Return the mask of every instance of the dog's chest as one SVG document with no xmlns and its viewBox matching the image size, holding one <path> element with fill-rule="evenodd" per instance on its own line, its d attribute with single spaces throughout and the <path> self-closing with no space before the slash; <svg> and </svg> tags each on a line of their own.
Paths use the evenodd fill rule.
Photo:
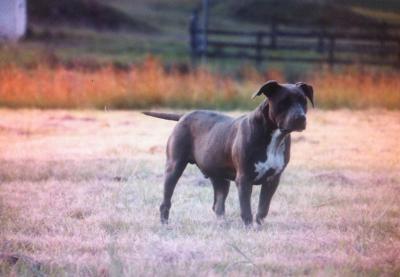
<svg viewBox="0 0 400 277">
<path fill-rule="evenodd" d="M 266 150 L 266 155 L 264 160 L 259 161 L 254 164 L 256 176 L 254 181 L 258 181 L 266 177 L 271 177 L 281 172 L 285 165 L 285 140 L 280 130 L 277 130 L 272 133 L 271 140 Z"/>
</svg>

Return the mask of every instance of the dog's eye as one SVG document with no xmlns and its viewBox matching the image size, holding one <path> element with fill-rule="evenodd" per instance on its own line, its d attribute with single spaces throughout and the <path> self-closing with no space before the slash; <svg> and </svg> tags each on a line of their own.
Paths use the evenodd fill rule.
<svg viewBox="0 0 400 277">
<path fill-rule="evenodd" d="M 299 103 L 302 105 L 307 105 L 307 101 L 305 97 L 300 97 L 299 99 Z"/>
</svg>

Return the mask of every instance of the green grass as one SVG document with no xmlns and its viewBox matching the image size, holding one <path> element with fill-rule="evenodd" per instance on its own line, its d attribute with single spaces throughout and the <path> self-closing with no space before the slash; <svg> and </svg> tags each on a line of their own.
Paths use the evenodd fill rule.
<svg viewBox="0 0 400 277">
<path fill-rule="evenodd" d="M 390 23 L 400 24 L 400 9 L 396 11 L 390 10 L 387 11 L 377 10 L 360 6 L 356 6 L 351 9 L 355 12 L 365 16 Z"/>
<path fill-rule="evenodd" d="M 97 0 L 92 3 L 102 5 L 103 13 L 106 17 L 105 22 L 112 22 L 120 20 L 122 25 L 120 28 L 94 27 L 102 17 L 90 16 L 84 13 L 90 8 L 86 2 L 72 1 L 61 1 L 52 8 L 63 7 L 70 7 L 74 11 L 80 12 L 87 22 L 79 24 L 75 18 L 69 13 L 62 13 L 57 17 L 52 14 L 49 9 L 41 9 L 42 6 L 48 7 L 48 0 L 41 0 L 30 3 L 30 28 L 32 36 L 17 45 L 11 46 L 1 46 L 0 51 L 0 64 L 12 62 L 28 66 L 54 57 L 64 63 L 77 63 L 82 60 L 89 61 L 93 63 L 108 63 L 131 64 L 142 60 L 148 54 L 158 55 L 166 64 L 177 63 L 186 63 L 190 62 L 188 39 L 188 24 L 191 12 L 197 6 L 196 2 L 185 0 L 162 1 L 158 0 L 143 1 L 139 0 L 130 1 L 124 0 L 111 1 Z M 210 26 L 238 30 L 262 30 L 266 28 L 263 22 L 255 22 L 231 15 L 238 3 L 232 0 L 225 3 L 219 3 L 211 8 Z M 347 11 L 362 15 L 371 19 L 389 19 L 393 22 L 397 21 L 396 11 L 400 9 L 398 2 L 387 0 L 378 2 L 366 1 L 353 1 L 349 3 L 339 2 L 338 7 Z M 231 62 L 241 65 L 247 62 Z M 281 67 L 285 67 L 285 63 L 277 63 Z M 269 1 L 261 4 L 268 7 Z M 278 6 L 278 14 L 283 6 Z M 216 65 L 226 62 L 216 61 Z M 306 18 L 314 17 L 313 13 Z M 312 2 L 308 5 L 318 5 Z M 301 64 L 299 68 L 305 67 Z"/>
</svg>

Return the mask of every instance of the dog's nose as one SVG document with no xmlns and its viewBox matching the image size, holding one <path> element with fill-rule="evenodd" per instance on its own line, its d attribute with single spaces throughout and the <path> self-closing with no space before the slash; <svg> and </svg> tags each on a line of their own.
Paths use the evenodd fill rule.
<svg viewBox="0 0 400 277">
<path fill-rule="evenodd" d="M 293 126 L 294 124 L 295 129 L 299 129 L 301 130 L 305 128 L 306 122 L 306 116 L 303 114 L 299 114 L 294 118 L 293 122 Z"/>
<path fill-rule="evenodd" d="M 297 116 L 296 119 L 298 122 L 302 122 L 306 121 L 306 116 L 303 114 L 301 114 Z"/>
</svg>

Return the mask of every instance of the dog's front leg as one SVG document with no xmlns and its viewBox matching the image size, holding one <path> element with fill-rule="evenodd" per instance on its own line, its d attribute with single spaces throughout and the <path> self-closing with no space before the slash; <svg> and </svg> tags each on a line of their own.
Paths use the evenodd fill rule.
<svg viewBox="0 0 400 277">
<path fill-rule="evenodd" d="M 271 177 L 273 178 L 262 185 L 260 194 L 259 199 L 258 211 L 256 217 L 256 222 L 261 225 L 262 224 L 264 219 L 267 215 L 269 210 L 271 200 L 278 186 L 280 179 L 280 175 L 276 175 L 278 176 Z"/>
<path fill-rule="evenodd" d="M 241 213 L 241 217 L 246 226 L 251 225 L 253 221 L 253 218 L 251 208 L 251 199 L 252 187 L 252 183 L 245 178 L 243 177 L 239 177 L 241 178 L 237 178 L 236 183 L 238 190 L 239 198 Z"/>
</svg>

